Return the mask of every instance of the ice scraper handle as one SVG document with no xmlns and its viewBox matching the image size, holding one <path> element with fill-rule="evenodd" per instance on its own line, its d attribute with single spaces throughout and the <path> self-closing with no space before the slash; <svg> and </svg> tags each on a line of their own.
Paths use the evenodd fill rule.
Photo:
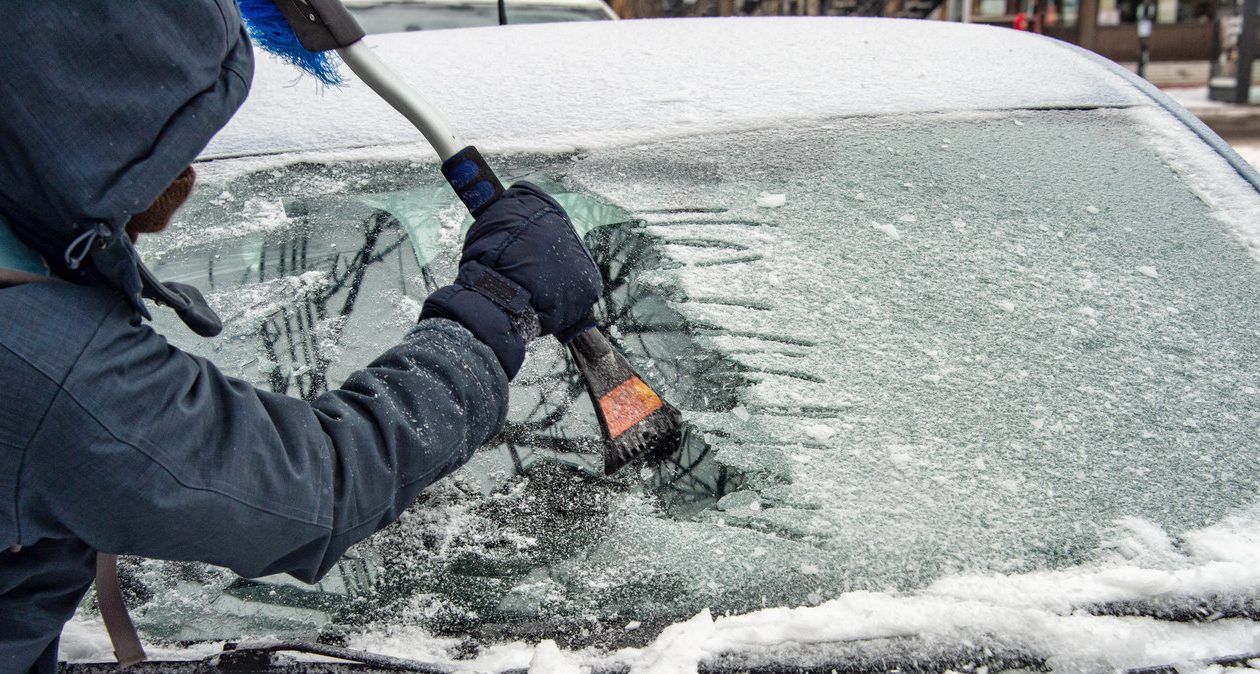
<svg viewBox="0 0 1260 674">
<path fill-rule="evenodd" d="M 475 219 L 479 217 L 487 207 L 502 196 L 505 190 L 502 185 L 476 148 L 469 145 L 444 161 L 441 168 L 443 174 L 460 199 Z"/>
</svg>

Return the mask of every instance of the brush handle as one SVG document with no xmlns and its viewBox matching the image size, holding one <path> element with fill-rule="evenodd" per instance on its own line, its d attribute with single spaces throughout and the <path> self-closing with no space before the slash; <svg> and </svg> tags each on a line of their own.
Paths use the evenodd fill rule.
<svg viewBox="0 0 1260 674">
<path fill-rule="evenodd" d="M 466 145 L 455 133 L 439 110 L 422 95 L 399 78 L 386 64 L 382 62 L 365 42 L 361 40 L 336 50 L 338 54 L 347 65 L 366 85 L 415 126 L 444 161 L 456 156 Z"/>
<path fill-rule="evenodd" d="M 475 218 L 504 193 L 504 188 L 484 159 L 475 147 L 465 145 L 449 126 L 439 111 L 426 99 L 400 79 L 360 40 L 337 50 L 343 60 L 368 86 L 414 125 L 425 137 L 443 161 L 442 172 L 459 197 Z"/>
<path fill-rule="evenodd" d="M 504 193 L 503 186 L 477 149 L 468 145 L 442 163 L 441 170 L 449 183 L 474 218 L 479 217 L 484 210 Z"/>
</svg>

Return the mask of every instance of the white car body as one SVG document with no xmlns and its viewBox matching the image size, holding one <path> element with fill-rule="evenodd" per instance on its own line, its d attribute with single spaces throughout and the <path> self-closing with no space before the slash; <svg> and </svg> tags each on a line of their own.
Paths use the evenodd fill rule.
<svg viewBox="0 0 1260 674">
<path fill-rule="evenodd" d="M 714 504 L 671 520 L 648 496 L 615 500 L 615 516 L 579 554 L 510 581 L 498 609 L 571 600 L 591 633 L 618 634 L 598 646 L 558 648 L 546 632 L 483 639 L 478 659 L 454 661 L 457 637 L 432 635 L 424 617 L 446 605 L 437 594 L 421 596 L 408 615 L 350 634 L 351 646 L 480 670 L 576 671 L 578 665 L 660 673 L 704 668 L 888 663 L 870 653 L 1019 653 L 1004 663 L 1079 670 L 1142 667 L 1260 650 L 1260 626 L 1244 607 L 1260 592 L 1260 509 L 1254 452 L 1260 412 L 1252 345 L 1260 325 L 1245 297 L 1260 284 L 1260 176 L 1182 109 L 1113 64 L 1063 43 L 1000 28 L 924 21 L 818 18 L 625 21 L 485 28 L 366 38 L 380 57 L 445 112 L 451 126 L 512 178 L 539 166 L 565 188 L 623 208 L 661 255 L 642 283 L 691 326 L 690 338 L 739 368 L 724 409 L 677 381 L 669 389 L 720 461 L 747 480 Z M 218 256 L 213 239 L 284 233 L 288 198 L 342 194 L 391 173 L 436 174 L 436 156 L 407 122 L 353 78 L 345 89 L 327 89 L 262 56 L 249 100 L 200 158 L 202 208 L 231 211 L 252 198 L 243 222 L 208 230 L 190 220 L 144 250 L 147 259 L 169 260 L 200 246 Z M 431 196 L 432 245 L 455 250 L 462 215 L 450 194 Z M 389 311 L 382 307 L 367 327 L 341 343 L 344 370 L 378 346 Z M 210 292 L 230 321 L 254 311 L 262 283 Z M 1197 623 L 1175 620 L 1186 599 L 1228 598 L 1220 614 Z M 80 659 L 98 657 L 83 621 L 73 623 L 62 647 Z M 232 186 L 287 182 L 294 166 L 301 181 L 256 199 Z M 670 609 L 655 624 L 635 613 L 637 592 Z M 637 363 L 662 379 L 686 354 L 664 363 L 640 355 Z M 451 510 L 449 546 L 469 513 Z M 310 284 L 296 274 L 286 293 Z"/>
<path fill-rule="evenodd" d="M 345 3 L 369 34 L 377 34 L 423 30 L 478 27 L 498 24 L 498 0 L 351 0 Z M 603 0 L 508 0 L 503 7 L 509 24 L 523 24 L 595 20 L 614 20 L 619 18 Z"/>
</svg>

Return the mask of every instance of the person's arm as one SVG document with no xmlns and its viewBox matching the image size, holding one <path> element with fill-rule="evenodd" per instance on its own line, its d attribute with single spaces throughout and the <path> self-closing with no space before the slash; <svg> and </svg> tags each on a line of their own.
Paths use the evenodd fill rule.
<svg viewBox="0 0 1260 674">
<path fill-rule="evenodd" d="M 31 531 L 76 536 L 102 552 L 214 563 L 250 577 L 285 572 L 312 582 L 328 571 L 347 547 L 394 521 L 424 487 L 454 470 L 501 429 L 507 407 L 507 380 L 492 351 L 453 321 L 423 320 L 395 347 L 312 403 L 267 392 L 222 374 L 211 362 L 185 354 L 141 324 L 121 302 L 100 326 L 75 365 L 28 452 L 23 470 L 20 515 Z"/>
<path fill-rule="evenodd" d="M 349 546 L 395 520 L 421 489 L 457 468 L 503 427 L 507 406 L 507 382 L 521 367 L 529 340 L 539 335 L 569 336 L 588 325 L 602 286 L 599 272 L 560 205 L 536 187 L 518 183 L 482 213 L 469 231 L 455 284 L 435 291 L 424 303 L 420 324 L 398 345 L 313 403 L 266 392 L 222 374 L 213 364 L 169 346 L 120 301 L 97 326 L 69 372 L 27 451 L 20 477 L 19 521 L 26 544 L 47 537 L 77 536 L 101 552 L 209 562 L 251 577 L 286 571 L 308 582 L 323 576 Z M 93 329 L 69 320 L 64 332 Z"/>
</svg>

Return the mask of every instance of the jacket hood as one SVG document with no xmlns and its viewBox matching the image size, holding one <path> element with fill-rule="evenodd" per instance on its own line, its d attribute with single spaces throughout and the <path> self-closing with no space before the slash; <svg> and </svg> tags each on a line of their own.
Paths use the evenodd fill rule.
<svg viewBox="0 0 1260 674">
<path fill-rule="evenodd" d="M 253 71 L 252 51 L 234 0 L 183 0 L 163 2 L 119 2 L 115 0 L 86 0 L 82 2 L 12 2 L 4 6 L 5 30 L 0 31 L 0 214 L 20 240 L 44 258 L 54 273 L 74 282 L 104 285 L 121 293 L 146 317 L 142 295 L 170 302 L 137 255 L 123 228 L 133 214 L 144 211 L 198 154 L 231 117 L 247 95 Z"/>
</svg>

